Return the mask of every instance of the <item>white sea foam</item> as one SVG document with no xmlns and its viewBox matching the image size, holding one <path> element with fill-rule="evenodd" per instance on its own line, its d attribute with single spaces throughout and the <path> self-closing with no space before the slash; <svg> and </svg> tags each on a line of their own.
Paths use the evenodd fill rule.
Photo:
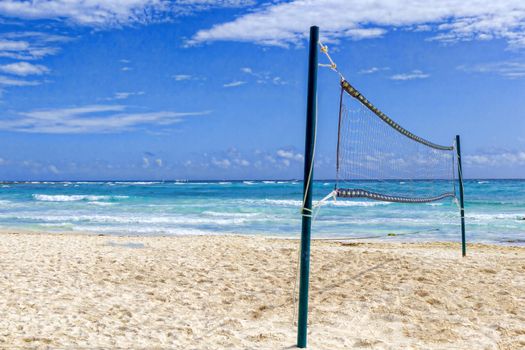
<svg viewBox="0 0 525 350">
<path fill-rule="evenodd" d="M 71 225 L 71 223 L 63 222 L 65 223 L 40 223 L 39 226 L 48 227 L 70 227 Z"/>
<path fill-rule="evenodd" d="M 123 199 L 130 198 L 127 196 L 117 196 L 95 195 L 53 195 L 37 194 L 33 194 L 33 198 L 38 201 L 55 202 L 62 202 L 85 201 L 96 201 L 116 199 Z"/>
<path fill-rule="evenodd" d="M 153 226 L 164 225 L 208 225 L 229 226 L 243 224 L 249 221 L 254 221 L 244 217 L 215 218 L 207 217 L 169 216 L 158 217 L 135 215 L 99 215 L 95 214 L 89 215 L 81 215 L 71 212 L 71 215 L 62 215 L 44 214 L 22 213 L 15 215 L 4 215 L 0 214 L 0 218 L 15 220 L 34 220 L 46 223 L 66 222 L 77 223 L 109 224 L 114 225 L 141 225 L 148 224 Z"/>
<path fill-rule="evenodd" d="M 256 183 L 252 181 L 243 181 L 244 184 L 249 185 L 253 185 Z"/>
<path fill-rule="evenodd" d="M 210 230 L 190 228 L 155 227 L 124 226 L 117 227 L 82 225 L 77 225 L 72 227 L 72 230 L 81 232 L 100 233 L 112 234 L 139 235 L 215 235 L 218 233 L 214 230 Z M 239 233 L 221 231 L 221 234 L 237 234 Z"/>
<path fill-rule="evenodd" d="M 8 200 L 0 200 L 0 208 L 3 207 L 11 207 L 11 206 L 16 203 L 14 203 Z"/>
<path fill-rule="evenodd" d="M 300 207 L 302 204 L 302 202 L 298 200 L 288 200 L 280 199 L 276 200 L 270 199 L 265 199 L 261 201 L 263 202 L 261 203 L 266 204 L 281 206 L 289 206 Z"/>
<path fill-rule="evenodd" d="M 245 218 L 254 217 L 260 215 L 257 213 L 239 213 L 225 212 L 205 211 L 203 214 L 215 217 L 234 217 Z"/>
<path fill-rule="evenodd" d="M 231 182 L 218 182 L 218 184 L 223 185 L 228 185 L 233 183 Z"/>
<path fill-rule="evenodd" d="M 486 184 L 490 182 L 488 181 L 479 181 L 476 183 L 481 184 Z"/>
<path fill-rule="evenodd" d="M 524 215 L 519 215 L 515 213 L 510 213 L 488 214 L 482 214 L 470 213 L 469 215 L 468 211 L 466 215 L 467 220 L 470 219 L 480 221 L 491 221 L 496 219 L 497 220 L 522 220 L 523 216 Z"/>
<path fill-rule="evenodd" d="M 108 199 L 110 198 L 107 196 L 82 195 L 51 195 L 37 194 L 33 194 L 33 198 L 39 201 L 60 202 L 83 201 L 83 200 L 94 201 Z"/>
<path fill-rule="evenodd" d="M 122 181 L 118 182 L 114 182 L 117 184 L 122 185 L 143 185 L 141 186 L 148 185 L 161 184 L 161 182 L 149 181 L 141 181 L 129 182 Z"/>
<path fill-rule="evenodd" d="M 261 181 L 265 184 L 274 184 L 277 182 L 275 181 L 271 181 L 267 180 L 265 181 Z"/>
</svg>

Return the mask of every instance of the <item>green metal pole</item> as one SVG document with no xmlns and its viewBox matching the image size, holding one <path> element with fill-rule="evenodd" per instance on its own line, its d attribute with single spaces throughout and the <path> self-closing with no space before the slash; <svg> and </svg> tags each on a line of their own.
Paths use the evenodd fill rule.
<svg viewBox="0 0 525 350">
<path fill-rule="evenodd" d="M 456 147 L 458 166 L 458 173 L 460 201 L 460 210 L 461 222 L 462 244 L 462 256 L 465 257 L 466 255 L 466 246 L 465 225 L 464 202 L 464 190 L 463 181 L 462 168 L 461 155 L 460 136 L 456 134 Z"/>
<path fill-rule="evenodd" d="M 307 103 L 306 126 L 305 149 L 304 179 L 303 183 L 304 199 L 302 215 L 301 251 L 300 264 L 300 279 L 299 298 L 298 321 L 297 347 L 305 348 L 307 344 L 307 327 L 308 305 L 309 275 L 310 255 L 312 199 L 313 162 L 317 113 L 317 83 L 319 27 L 311 26 L 310 31 L 309 56 L 308 77 Z"/>
</svg>

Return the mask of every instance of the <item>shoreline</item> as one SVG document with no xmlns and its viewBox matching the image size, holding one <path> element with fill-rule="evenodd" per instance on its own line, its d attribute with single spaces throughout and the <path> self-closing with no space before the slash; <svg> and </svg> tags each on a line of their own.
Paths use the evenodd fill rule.
<svg viewBox="0 0 525 350">
<path fill-rule="evenodd" d="M 90 231 L 51 231 L 4 227 L 0 227 L 0 235 L 7 234 L 51 235 L 62 236 L 86 236 L 132 238 L 156 238 L 199 237 L 231 237 L 262 238 L 280 240 L 299 241 L 301 238 L 299 232 L 294 236 L 269 235 L 248 233 L 249 234 L 236 233 L 232 232 L 228 233 L 200 233 L 169 235 L 167 234 L 129 235 L 118 233 L 98 233 Z M 458 241 L 444 240 L 434 240 L 428 239 L 418 240 L 415 238 L 412 240 L 401 240 L 395 238 L 404 236 L 402 233 L 396 236 L 385 235 L 384 238 L 376 237 L 372 238 L 366 237 L 339 237 L 335 236 L 325 237 L 312 237 L 310 241 L 323 242 L 348 242 L 376 244 L 415 244 L 413 245 L 426 244 L 441 245 L 441 244 L 453 246 L 457 245 L 459 250 L 462 244 Z M 467 242 L 467 252 L 469 247 L 486 246 L 520 247 L 525 249 L 525 239 L 523 240 L 504 242 L 482 241 Z"/>
<path fill-rule="evenodd" d="M 63 348 L 77 347 L 182 349 L 187 348 L 212 349 L 235 348 L 288 349 L 295 345 L 296 327 L 292 324 L 294 282 L 297 263 L 298 241 L 255 236 L 169 236 L 165 237 L 111 236 L 11 232 L 0 232 L 0 347 Z M 466 258 L 461 258 L 459 243 L 381 243 L 312 241 L 309 328 L 310 349 L 359 348 L 388 349 L 408 348 L 421 349 L 462 349 L 481 348 L 520 349 L 525 346 L 525 247 L 473 244 Z"/>
</svg>

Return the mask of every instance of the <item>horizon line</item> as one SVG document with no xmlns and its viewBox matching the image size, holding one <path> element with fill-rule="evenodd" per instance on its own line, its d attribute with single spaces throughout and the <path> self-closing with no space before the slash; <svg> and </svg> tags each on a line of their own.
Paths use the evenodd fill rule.
<svg viewBox="0 0 525 350">
<path fill-rule="evenodd" d="M 88 180 L 66 180 L 68 179 L 56 180 L 6 180 L 0 181 L 0 184 L 35 183 L 64 183 L 68 182 L 72 183 L 85 182 L 120 182 L 124 183 L 143 182 L 174 183 L 189 182 L 187 183 L 198 182 L 226 182 L 224 181 L 232 182 L 255 181 L 282 181 L 303 182 L 303 179 L 287 178 L 281 178 L 277 179 L 267 178 L 256 179 L 250 178 L 245 179 L 180 179 L 170 180 L 148 179 L 136 179 L 128 180 L 114 179 L 110 180 L 106 179 Z M 378 181 L 453 181 L 450 179 L 413 179 L 394 178 L 390 179 L 354 179 L 350 181 L 339 181 L 342 182 L 355 182 Z M 463 178 L 468 181 L 477 180 L 489 180 L 493 181 L 518 180 L 525 180 L 525 178 L 481 178 Z M 313 182 L 337 182 L 337 179 L 314 179 Z"/>
</svg>

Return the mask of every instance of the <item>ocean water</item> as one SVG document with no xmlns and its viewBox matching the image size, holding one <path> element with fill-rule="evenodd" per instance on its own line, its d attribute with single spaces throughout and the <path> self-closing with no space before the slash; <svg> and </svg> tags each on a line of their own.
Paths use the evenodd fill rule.
<svg viewBox="0 0 525 350">
<path fill-rule="evenodd" d="M 289 237 L 299 235 L 301 226 L 300 208 L 302 197 L 302 183 L 297 181 L 216 181 L 216 182 L 48 182 L 0 183 L 0 227 L 50 231 L 54 232 L 71 231 L 124 235 L 170 235 L 193 234 L 251 234 Z M 313 237 L 377 238 L 385 240 L 460 241 L 460 222 L 458 205 L 451 199 L 425 204 L 405 204 L 381 202 L 362 199 L 327 201 L 318 211 L 313 227 Z M 525 240 L 525 180 L 468 180 L 465 184 L 467 241 L 523 244 Z M 315 181 L 314 188 L 315 199 L 319 200 L 333 189 L 334 183 L 330 181 Z M 378 187 L 384 192 L 396 192 L 403 184 L 402 180 L 368 184 L 370 188 Z M 422 194 L 429 189 L 430 183 L 420 182 Z"/>
</svg>

